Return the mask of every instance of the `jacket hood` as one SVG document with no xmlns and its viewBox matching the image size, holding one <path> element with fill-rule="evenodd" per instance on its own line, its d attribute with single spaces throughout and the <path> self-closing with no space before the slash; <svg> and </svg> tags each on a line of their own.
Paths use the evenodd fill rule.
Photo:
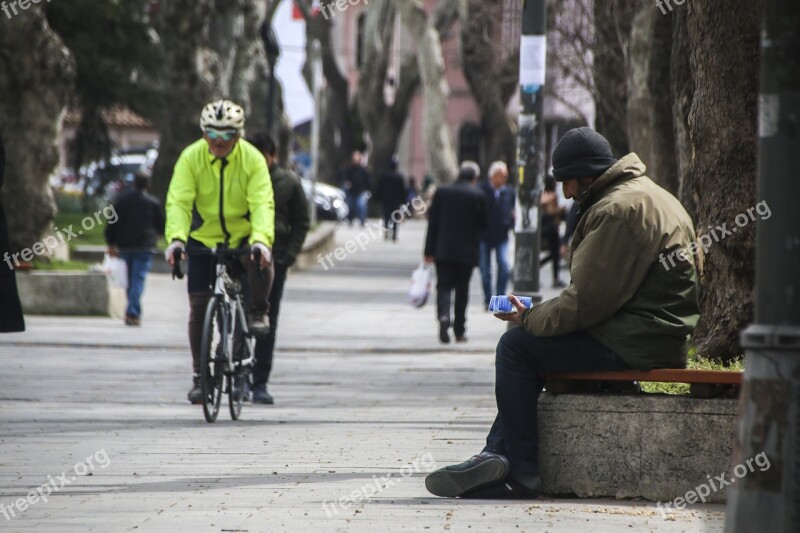
<svg viewBox="0 0 800 533">
<path fill-rule="evenodd" d="M 592 205 L 609 191 L 613 187 L 627 181 L 643 176 L 647 168 L 636 153 L 631 152 L 622 158 L 592 183 L 587 192 L 586 196 L 580 204 L 580 210 L 582 214 Z"/>
</svg>

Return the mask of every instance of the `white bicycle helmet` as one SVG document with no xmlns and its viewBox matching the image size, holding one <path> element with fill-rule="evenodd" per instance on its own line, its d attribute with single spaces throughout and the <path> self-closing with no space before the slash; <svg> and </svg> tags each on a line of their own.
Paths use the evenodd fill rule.
<svg viewBox="0 0 800 533">
<path fill-rule="evenodd" d="M 243 131 L 245 123 L 244 112 L 243 108 L 230 100 L 219 100 L 206 105 L 201 114 L 200 125 L 203 130 L 210 127 L 217 129 L 235 129 L 241 134 Z"/>
</svg>

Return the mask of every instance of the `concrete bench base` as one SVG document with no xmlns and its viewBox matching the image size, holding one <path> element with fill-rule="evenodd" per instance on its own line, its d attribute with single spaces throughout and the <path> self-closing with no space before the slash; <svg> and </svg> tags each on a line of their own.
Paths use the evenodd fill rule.
<svg viewBox="0 0 800 533">
<path fill-rule="evenodd" d="M 89 315 L 110 316 L 110 299 L 107 278 L 103 273 L 47 271 L 19 272 L 16 277 L 22 307 L 25 314 L 38 315 Z"/>
<path fill-rule="evenodd" d="M 730 479 L 732 450 L 736 420 L 736 399 L 698 399 L 682 396 L 650 395 L 604 395 L 572 394 L 564 395 L 543 393 L 539 402 L 540 461 L 544 492 L 548 494 L 572 494 L 582 497 L 644 498 L 649 500 L 667 502 L 684 495 L 715 476 L 725 472 Z M 706 501 L 716 503 L 725 502 L 727 492 L 723 489 L 711 494 Z"/>
</svg>

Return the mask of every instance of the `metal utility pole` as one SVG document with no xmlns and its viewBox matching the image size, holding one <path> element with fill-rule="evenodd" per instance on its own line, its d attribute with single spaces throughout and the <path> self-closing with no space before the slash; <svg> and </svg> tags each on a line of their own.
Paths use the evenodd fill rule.
<svg viewBox="0 0 800 533">
<path fill-rule="evenodd" d="M 543 106 L 545 75 L 546 43 L 546 0 L 524 0 L 520 58 L 520 81 L 521 111 L 519 116 L 518 151 L 518 182 L 515 236 L 515 262 L 513 282 L 513 292 L 518 295 L 532 296 L 534 303 L 541 301 L 539 281 L 539 262 L 541 234 L 539 201 L 544 179 L 544 110 Z"/>
<path fill-rule="evenodd" d="M 800 3 L 766 0 L 764 4 L 761 44 L 761 84 L 759 104 L 759 172 L 757 186 L 759 213 L 766 213 L 765 205 L 772 214 L 758 221 L 756 228 L 756 304 L 755 321 L 742 334 L 741 343 L 745 350 L 745 374 L 739 409 L 740 417 L 732 464 L 735 468 L 762 454 L 768 458 L 768 469 L 764 459 L 729 487 L 725 530 L 729 533 L 744 533 L 753 531 L 792 532 L 800 531 L 800 217 L 797 213 L 796 200 L 800 195 L 800 183 L 796 175 L 796 159 L 800 149 L 800 40 L 796 31 L 800 24 Z"/>
<path fill-rule="evenodd" d="M 312 183 L 310 207 L 311 211 L 310 216 L 312 225 L 316 223 L 316 186 L 319 176 L 319 155 L 321 116 L 322 112 L 321 99 L 321 92 L 323 72 L 322 63 L 321 46 L 319 40 L 314 40 L 312 44 L 312 76 L 313 98 L 315 111 L 311 131 L 311 158 L 312 164 L 311 177 Z"/>
</svg>

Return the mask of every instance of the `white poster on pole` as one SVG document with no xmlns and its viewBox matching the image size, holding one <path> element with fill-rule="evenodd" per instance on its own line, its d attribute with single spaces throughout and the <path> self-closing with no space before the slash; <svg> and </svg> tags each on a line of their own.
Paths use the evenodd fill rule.
<svg viewBox="0 0 800 533">
<path fill-rule="evenodd" d="M 545 81 L 546 53 L 546 37 L 542 35 L 534 36 L 523 36 L 521 41 L 520 58 L 520 85 L 524 86 L 529 85 L 544 85 Z"/>
</svg>

